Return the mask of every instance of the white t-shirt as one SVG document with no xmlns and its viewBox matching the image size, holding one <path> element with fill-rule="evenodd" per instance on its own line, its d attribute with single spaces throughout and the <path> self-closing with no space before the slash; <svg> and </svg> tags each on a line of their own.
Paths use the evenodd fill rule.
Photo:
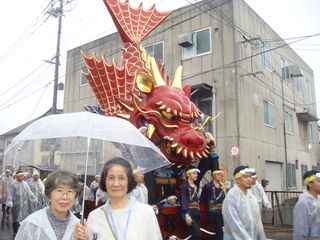
<svg viewBox="0 0 320 240">
<path fill-rule="evenodd" d="M 105 205 L 101 207 L 96 209 L 90 213 L 88 218 L 89 240 L 115 240 L 107 220 L 107 216 L 112 227 L 119 240 L 162 240 L 162 236 L 156 216 L 151 206 L 141 203 L 137 201 L 131 197 L 126 208 L 119 210 L 113 210 L 110 205 L 108 200 Z"/>
</svg>

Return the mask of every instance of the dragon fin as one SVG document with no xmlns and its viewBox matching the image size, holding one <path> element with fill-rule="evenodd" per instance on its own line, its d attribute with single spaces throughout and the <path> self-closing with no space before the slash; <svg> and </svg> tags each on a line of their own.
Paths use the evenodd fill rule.
<svg viewBox="0 0 320 240">
<path fill-rule="evenodd" d="M 121 0 L 103 0 L 116 26 L 121 37 L 123 42 L 137 42 L 139 43 L 155 28 L 171 13 L 171 11 L 163 12 L 158 12 L 154 4 L 149 10 L 143 10 L 142 4 L 137 8 L 131 7 L 128 0 L 121 2 Z"/>
</svg>

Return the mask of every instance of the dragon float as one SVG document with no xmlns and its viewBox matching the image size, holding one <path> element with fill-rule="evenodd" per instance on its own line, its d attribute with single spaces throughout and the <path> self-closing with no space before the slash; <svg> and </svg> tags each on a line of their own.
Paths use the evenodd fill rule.
<svg viewBox="0 0 320 240">
<path fill-rule="evenodd" d="M 129 121 L 138 128 L 147 126 L 147 137 L 153 142 L 161 142 L 159 146 L 161 150 L 173 164 L 182 165 L 189 165 L 196 158 L 200 159 L 208 157 L 208 153 L 202 127 L 198 123 L 202 113 L 190 99 L 191 85 L 181 86 L 182 66 L 177 67 L 173 80 L 165 75 L 164 64 L 150 56 L 142 46 L 141 41 L 171 13 L 169 12 L 158 12 L 154 4 L 149 10 L 143 10 L 141 5 L 137 8 L 130 7 L 129 1 L 103 0 L 113 19 L 123 42 L 122 53 L 122 66 L 118 66 L 114 61 L 110 65 L 105 58 L 98 59 L 95 54 L 91 58 L 82 52 L 83 58 L 88 70 L 84 75 L 95 95 L 105 115 L 123 118 Z"/>
<path fill-rule="evenodd" d="M 122 52 L 122 63 L 119 67 L 115 62 L 109 63 L 103 56 L 99 59 L 94 53 L 90 56 L 81 52 L 88 71 L 83 73 L 99 103 L 104 115 L 119 117 L 129 121 L 138 128 L 145 127 L 147 137 L 156 144 L 170 161 L 174 167 L 188 166 L 198 160 L 206 161 L 210 153 L 204 134 L 204 126 L 209 119 L 200 124 L 202 113 L 190 99 L 191 85 L 182 86 L 182 66 L 178 66 L 173 79 L 165 74 L 164 64 L 148 54 L 141 44 L 142 40 L 172 12 L 159 12 L 154 5 L 149 10 L 144 10 L 141 3 L 137 8 L 131 7 L 128 0 L 123 1 L 117 0 L 103 0 L 116 26 L 123 43 Z M 167 233 L 183 234 L 183 227 L 176 208 L 176 213 L 170 213 L 164 218 L 158 217 L 163 235 Z M 168 229 L 173 225 L 168 223 L 176 222 L 175 227 Z"/>
</svg>

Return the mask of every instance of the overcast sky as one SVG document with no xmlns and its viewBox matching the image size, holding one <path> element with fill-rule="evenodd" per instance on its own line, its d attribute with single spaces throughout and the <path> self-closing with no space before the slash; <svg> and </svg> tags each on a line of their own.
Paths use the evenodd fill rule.
<svg viewBox="0 0 320 240">
<path fill-rule="evenodd" d="M 1 23 L 0 66 L 1 75 L 0 102 L 0 135 L 46 112 L 52 105 L 54 66 L 44 60 L 50 61 L 55 56 L 57 35 L 57 19 L 46 14 L 50 1 L 38 0 L 26 1 L 14 0 L 0 2 L 1 13 L 0 18 Z M 66 51 L 116 31 L 102 0 L 77 0 L 66 6 L 63 21 L 61 44 L 61 55 L 60 82 L 64 82 Z M 320 0 L 244 0 L 284 39 L 320 33 L 320 19 L 319 14 Z M 320 114 L 320 36 L 304 40 L 291 46 L 314 71 L 318 106 L 318 117 Z M 185 5 L 195 0 L 143 0 L 147 6 L 154 2 L 159 6 L 160 10 L 166 10 Z M 58 108 L 63 108 L 63 92 L 59 92 Z M 138 1 L 131 1 L 136 5 Z"/>
</svg>

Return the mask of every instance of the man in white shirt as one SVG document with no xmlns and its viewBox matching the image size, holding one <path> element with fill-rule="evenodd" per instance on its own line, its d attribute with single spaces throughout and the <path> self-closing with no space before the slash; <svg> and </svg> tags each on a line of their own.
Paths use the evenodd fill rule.
<svg viewBox="0 0 320 240">
<path fill-rule="evenodd" d="M 133 172 L 134 179 L 136 183 L 137 184 L 132 193 L 133 195 L 136 199 L 138 201 L 145 204 L 148 204 L 148 190 L 144 184 L 144 173 L 143 173 L 141 168 L 137 167 L 139 168 L 134 169 Z"/>
<path fill-rule="evenodd" d="M 90 185 L 91 199 L 94 200 L 96 199 L 96 193 L 98 189 L 99 185 L 100 177 L 100 175 L 95 175 L 94 181 L 92 181 Z"/>
<path fill-rule="evenodd" d="M 39 210 L 44 207 L 43 205 L 45 202 L 45 192 L 44 194 L 45 189 L 44 185 L 40 178 L 39 173 L 39 172 L 35 170 L 32 175 L 32 178 L 27 182 L 31 190 L 38 201 L 38 203 L 31 204 L 32 212 Z"/>
<path fill-rule="evenodd" d="M 257 180 L 257 175 L 255 171 L 252 175 L 252 185 L 250 191 L 252 191 L 252 194 L 257 198 L 260 210 L 260 212 L 262 211 L 262 207 L 264 207 L 268 209 L 269 210 L 273 209 L 272 208 L 271 204 L 268 199 L 266 194 L 262 186 Z"/>
<path fill-rule="evenodd" d="M 304 183 L 307 187 L 307 191 L 300 195 L 297 203 L 294 209 L 294 233 L 293 240 L 299 240 L 320 239 L 320 172 L 315 170 L 311 170 L 306 172 L 303 177 Z"/>
<path fill-rule="evenodd" d="M 259 207 L 257 199 L 250 191 L 247 190 L 251 188 L 252 180 L 252 174 L 255 170 L 246 166 L 238 166 L 234 171 L 234 176 L 236 183 L 229 191 L 226 196 L 223 203 L 222 210 L 223 217 L 224 221 L 224 240 L 266 240 L 263 227 L 261 219 Z"/>
</svg>

